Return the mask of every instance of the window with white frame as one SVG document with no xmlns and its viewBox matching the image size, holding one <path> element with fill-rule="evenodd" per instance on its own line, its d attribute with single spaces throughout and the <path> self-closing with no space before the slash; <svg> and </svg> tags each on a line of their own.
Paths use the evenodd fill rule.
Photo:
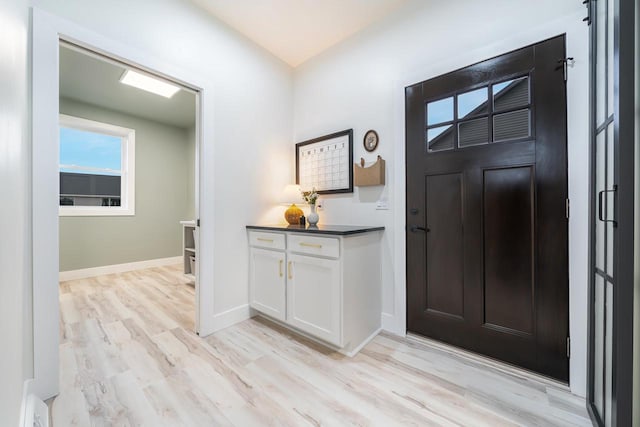
<svg viewBox="0 0 640 427">
<path fill-rule="evenodd" d="M 59 211 L 61 216 L 94 216 L 135 215 L 135 130 L 113 125 L 66 115 L 60 115 L 59 130 L 59 174 L 60 186 Z"/>
</svg>

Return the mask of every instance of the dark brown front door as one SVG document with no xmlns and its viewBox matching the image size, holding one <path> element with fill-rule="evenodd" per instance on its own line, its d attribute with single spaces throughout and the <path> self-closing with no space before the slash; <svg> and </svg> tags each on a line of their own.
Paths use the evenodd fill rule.
<svg viewBox="0 0 640 427">
<path fill-rule="evenodd" d="M 568 382 L 568 246 L 565 70 L 562 61 L 565 57 L 565 38 L 561 36 L 414 85 L 406 88 L 407 220 L 407 302 L 408 330 L 533 370 Z"/>
</svg>

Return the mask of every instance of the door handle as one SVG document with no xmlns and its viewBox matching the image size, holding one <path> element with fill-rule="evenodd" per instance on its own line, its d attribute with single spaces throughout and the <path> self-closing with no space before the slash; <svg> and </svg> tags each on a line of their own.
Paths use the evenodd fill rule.
<svg viewBox="0 0 640 427">
<path fill-rule="evenodd" d="M 282 269 L 283 265 L 283 260 L 279 260 L 279 277 L 283 277 L 283 273 Z"/>
<path fill-rule="evenodd" d="M 617 185 L 614 185 L 611 190 L 603 190 L 598 193 L 598 219 L 603 222 L 612 222 L 613 227 L 617 227 L 617 221 L 613 219 L 606 219 L 604 216 L 604 203 L 605 205 L 604 197 L 606 193 L 613 192 L 613 193 L 617 192 Z"/>
<path fill-rule="evenodd" d="M 293 279 L 292 274 L 292 261 L 289 261 L 288 264 L 288 279 Z"/>
<path fill-rule="evenodd" d="M 417 232 L 419 231 L 428 232 L 431 230 L 428 228 L 422 227 L 415 225 L 411 225 L 409 229 L 410 229 L 411 232 Z"/>
</svg>

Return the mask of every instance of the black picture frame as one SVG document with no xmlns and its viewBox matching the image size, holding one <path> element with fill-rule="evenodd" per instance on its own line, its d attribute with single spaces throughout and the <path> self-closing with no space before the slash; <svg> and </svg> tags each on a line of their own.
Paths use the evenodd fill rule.
<svg viewBox="0 0 640 427">
<path fill-rule="evenodd" d="M 353 193 L 353 129 L 344 130 L 295 144 L 296 156 L 296 184 L 300 185 L 301 167 L 305 167 L 301 163 L 301 150 L 308 149 L 315 145 L 318 147 L 324 147 L 330 144 L 331 140 L 337 140 L 347 136 L 348 138 L 348 155 L 340 161 L 346 165 L 346 173 L 348 173 L 348 186 L 331 187 L 327 189 L 321 189 L 316 184 L 317 194 L 330 194 Z"/>
</svg>

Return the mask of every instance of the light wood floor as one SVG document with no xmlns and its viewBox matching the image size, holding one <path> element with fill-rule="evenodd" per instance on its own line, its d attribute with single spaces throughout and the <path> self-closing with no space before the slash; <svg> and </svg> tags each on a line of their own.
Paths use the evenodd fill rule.
<svg viewBox="0 0 640 427">
<path fill-rule="evenodd" d="M 126 426 L 130 425 L 169 426 L 335 426 L 352 425 L 405 426 L 457 425 L 472 426 L 526 425 L 530 426 L 589 425 L 583 400 L 569 394 L 564 386 L 502 371 L 499 367 L 483 365 L 459 353 L 413 340 L 381 334 L 353 358 L 348 358 L 299 337 L 261 318 L 248 320 L 203 339 L 193 334 L 194 292 L 176 266 L 64 282 L 60 284 L 61 324 L 61 393 L 52 403 L 53 426 Z"/>
</svg>

